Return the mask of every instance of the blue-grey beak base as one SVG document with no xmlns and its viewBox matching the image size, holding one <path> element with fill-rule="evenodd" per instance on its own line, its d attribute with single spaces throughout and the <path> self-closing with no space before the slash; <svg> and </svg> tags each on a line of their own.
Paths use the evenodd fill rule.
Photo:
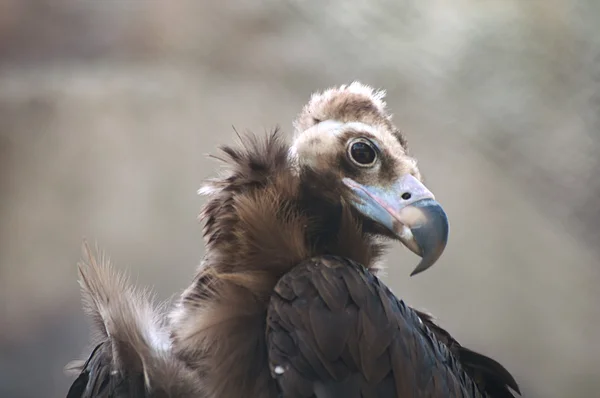
<svg viewBox="0 0 600 398">
<path fill-rule="evenodd" d="M 403 244 L 416 254 L 422 257 L 421 261 L 412 272 L 411 276 L 421 273 L 432 266 L 439 258 L 445 249 L 449 233 L 449 225 L 446 213 L 430 192 L 417 180 L 411 176 L 409 180 L 405 177 L 388 189 L 378 187 L 362 185 L 346 177 L 343 182 L 354 191 L 356 198 L 352 205 L 365 216 L 391 231 Z M 407 201 L 404 197 L 407 192 L 414 192 Z"/>
</svg>

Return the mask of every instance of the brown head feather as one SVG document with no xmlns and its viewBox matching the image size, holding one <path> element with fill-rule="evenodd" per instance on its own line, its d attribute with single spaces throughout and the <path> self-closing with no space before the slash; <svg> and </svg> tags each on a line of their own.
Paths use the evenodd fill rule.
<svg viewBox="0 0 600 398">
<path fill-rule="evenodd" d="M 342 122 L 361 122 L 389 130 L 405 150 L 408 150 L 406 138 L 392 122 L 392 115 L 388 112 L 384 98 L 386 94 L 385 90 L 377 90 L 356 81 L 348 85 L 328 89 L 321 93 L 314 93 L 309 102 L 304 108 L 294 123 L 294 127 L 298 135 L 302 133 L 319 123 L 328 120 L 336 120 Z"/>
</svg>

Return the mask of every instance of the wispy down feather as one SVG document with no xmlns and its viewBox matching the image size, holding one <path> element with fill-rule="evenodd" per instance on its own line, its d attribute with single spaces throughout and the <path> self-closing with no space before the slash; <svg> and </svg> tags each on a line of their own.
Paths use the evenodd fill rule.
<svg viewBox="0 0 600 398">
<path fill-rule="evenodd" d="M 68 394 L 68 398 L 105 397 L 159 397 L 167 396 L 188 397 L 197 397 L 200 389 L 199 380 L 182 362 L 175 358 L 171 351 L 169 336 L 165 323 L 164 307 L 154 305 L 148 292 L 138 290 L 130 285 L 126 277 L 113 269 L 106 258 L 101 255 L 97 259 L 86 242 L 84 243 L 84 254 L 87 259 L 78 265 L 79 273 L 79 282 L 81 287 L 85 312 L 92 321 L 93 340 L 95 348 L 87 361 L 69 366 L 70 371 L 80 372 L 79 376 L 72 386 Z"/>
</svg>

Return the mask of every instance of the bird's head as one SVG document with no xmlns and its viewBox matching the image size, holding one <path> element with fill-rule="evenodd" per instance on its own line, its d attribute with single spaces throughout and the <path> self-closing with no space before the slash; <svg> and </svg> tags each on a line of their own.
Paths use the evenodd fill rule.
<svg viewBox="0 0 600 398">
<path fill-rule="evenodd" d="M 294 123 L 295 138 L 290 155 L 300 173 L 308 175 L 328 175 L 332 180 L 331 186 L 323 188 L 323 196 L 348 201 L 364 220 L 369 232 L 397 239 L 423 259 L 410 275 L 424 271 L 436 262 L 445 248 L 449 231 L 447 215 L 423 182 L 415 159 L 409 155 L 405 139 L 392 122 L 383 100 L 385 93 L 356 82 L 349 85 L 331 89 L 313 95 Z"/>
</svg>

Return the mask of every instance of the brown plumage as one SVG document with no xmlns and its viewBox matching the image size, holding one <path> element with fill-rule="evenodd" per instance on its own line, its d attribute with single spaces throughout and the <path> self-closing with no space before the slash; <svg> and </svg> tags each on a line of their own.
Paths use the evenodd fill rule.
<svg viewBox="0 0 600 398">
<path fill-rule="evenodd" d="M 519 390 L 509 373 L 493 360 L 463 348 L 425 314 L 414 311 L 397 300 L 376 277 L 385 238 L 399 239 L 424 259 L 415 272 L 425 270 L 441 255 L 447 234 L 446 217 L 423 184 L 415 160 L 408 154 L 406 140 L 392 123 L 381 93 L 357 83 L 314 95 L 295 123 L 296 137 L 290 145 L 277 130 L 263 139 L 250 135 L 241 138 L 241 147 L 222 147 L 230 168 L 225 176 L 212 181 L 199 191 L 210 196 L 200 218 L 205 222 L 206 255 L 191 286 L 184 293 L 170 316 L 169 327 L 159 324 L 159 330 L 171 333 L 162 353 L 166 361 L 156 364 L 151 358 L 141 363 L 171 368 L 183 387 L 192 379 L 190 390 L 200 390 L 197 396 L 209 398 L 250 397 L 278 397 L 279 391 L 287 392 L 283 397 L 432 397 L 465 396 L 513 397 L 507 386 Z M 125 287 L 115 294 L 115 308 L 134 299 Z M 166 381 L 159 375 L 151 375 L 142 367 L 147 386 L 160 386 Z M 132 344 L 126 336 L 137 358 L 143 358 L 146 345 Z M 115 360 L 114 350 L 105 355 L 113 369 L 125 364 Z M 98 383 L 89 373 L 79 385 Z M 101 326 L 111 314 L 99 312 Z M 144 325 L 137 322 L 132 330 L 142 333 Z M 103 293 L 89 289 L 92 298 Z M 110 332 L 103 337 L 113 345 Z"/>
</svg>

